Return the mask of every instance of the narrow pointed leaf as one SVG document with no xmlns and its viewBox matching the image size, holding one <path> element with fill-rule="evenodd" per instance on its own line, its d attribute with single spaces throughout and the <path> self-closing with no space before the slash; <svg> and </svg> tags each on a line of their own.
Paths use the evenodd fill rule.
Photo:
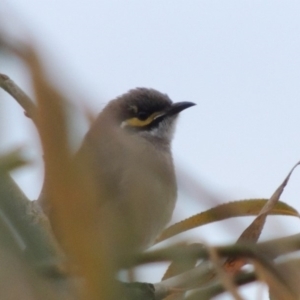
<svg viewBox="0 0 300 300">
<path fill-rule="evenodd" d="M 156 243 L 160 242 L 164 240 L 173 236 L 194 228 L 205 225 L 210 223 L 227 219 L 234 217 L 247 216 L 253 216 L 258 215 L 261 210 L 266 204 L 268 200 L 264 199 L 250 199 L 248 200 L 243 200 L 226 203 L 215 207 L 186 219 L 171 226 L 163 231 L 160 237 L 156 241 Z M 270 212 L 271 215 L 279 215 L 294 216 L 299 217 L 299 213 L 292 207 L 283 202 L 279 201 L 275 206 Z"/>
<path fill-rule="evenodd" d="M 246 229 L 242 233 L 238 239 L 236 243 L 243 242 L 252 242 L 256 243 L 259 238 L 265 224 L 266 219 L 268 215 L 270 215 L 273 210 L 279 202 L 279 198 L 284 190 L 292 174 L 295 169 L 300 163 L 299 161 L 291 170 L 286 177 L 273 194 L 270 198 L 261 209 L 258 215 Z M 245 260 L 241 259 L 230 258 L 224 263 L 224 267 L 227 271 L 236 272 L 240 270 L 240 269 L 246 262 Z"/>
</svg>

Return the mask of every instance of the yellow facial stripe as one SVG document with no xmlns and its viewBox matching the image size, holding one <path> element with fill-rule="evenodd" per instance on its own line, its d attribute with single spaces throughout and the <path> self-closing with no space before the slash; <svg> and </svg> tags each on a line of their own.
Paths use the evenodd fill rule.
<svg viewBox="0 0 300 300">
<path fill-rule="evenodd" d="M 122 121 L 121 127 L 129 126 L 132 127 L 142 127 L 146 126 L 150 124 L 159 116 L 163 114 L 164 113 L 158 112 L 151 114 L 147 119 L 143 120 L 141 120 L 136 117 L 134 117 L 123 122 Z"/>
</svg>

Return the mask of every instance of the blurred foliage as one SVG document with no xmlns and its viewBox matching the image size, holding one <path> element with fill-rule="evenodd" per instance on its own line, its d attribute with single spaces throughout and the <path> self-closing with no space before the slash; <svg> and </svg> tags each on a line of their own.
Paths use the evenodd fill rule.
<svg viewBox="0 0 300 300">
<path fill-rule="evenodd" d="M 274 193 L 270 199 L 255 199 L 231 202 L 217 206 L 176 224 L 165 230 L 157 240 L 159 242 L 196 227 L 238 216 L 256 216 L 255 220 L 244 231 L 235 244 L 221 247 L 188 242 L 171 246 L 164 246 L 158 250 L 150 249 L 142 254 L 130 250 L 130 232 L 126 231 L 117 215 L 110 211 L 101 211 L 96 198 L 95 185 L 83 157 L 75 163 L 68 143 L 71 130 L 68 126 L 68 104 L 71 100 L 52 84 L 48 78 L 33 44 L 12 42 L 3 32 L 0 36 L 0 49 L 6 60 L 13 56 L 18 56 L 27 68 L 31 78 L 36 102 L 32 101 L 7 75 L 0 74 L 0 86 L 16 100 L 36 125 L 44 152 L 45 172 L 45 180 L 42 194 L 47 195 L 42 206 L 47 210 L 42 210 L 38 202 L 30 202 L 8 174 L 12 169 L 20 167 L 27 163 L 19 150 L 0 155 L 0 266 L 0 287 L 1 299 L 161 299 L 209 299 L 223 292 L 231 293 L 235 299 L 242 299 L 237 286 L 260 279 L 268 285 L 272 299 L 300 299 L 299 278 L 299 260 L 289 258 L 288 254 L 293 253 L 300 249 L 300 234 L 262 243 L 257 242 L 266 221 L 267 216 L 271 214 L 294 216 L 300 216 L 297 211 L 279 199 L 292 173 L 293 169 Z M 116 280 L 120 270 L 132 270 L 136 267 L 145 264 L 154 264 L 161 261 L 169 261 L 170 265 L 161 281 L 153 285 L 146 283 L 122 283 Z M 243 266 L 249 264 L 253 266 L 254 271 L 243 270 Z M 111 243 L 115 239 L 121 239 L 122 243 Z"/>
</svg>

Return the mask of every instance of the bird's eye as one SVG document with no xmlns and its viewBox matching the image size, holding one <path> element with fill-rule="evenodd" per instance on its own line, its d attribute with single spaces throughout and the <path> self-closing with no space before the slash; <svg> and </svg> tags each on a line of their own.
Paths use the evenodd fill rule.
<svg viewBox="0 0 300 300">
<path fill-rule="evenodd" d="M 149 116 L 148 113 L 142 111 L 137 114 L 137 118 L 140 120 L 146 120 L 148 117 Z"/>
</svg>

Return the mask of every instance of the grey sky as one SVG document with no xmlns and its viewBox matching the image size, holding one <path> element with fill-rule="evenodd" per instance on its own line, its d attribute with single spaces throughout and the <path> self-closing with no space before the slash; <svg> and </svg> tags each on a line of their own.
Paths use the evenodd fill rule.
<svg viewBox="0 0 300 300">
<path fill-rule="evenodd" d="M 234 200 L 255 197 L 269 197 L 283 179 L 289 170 L 300 158 L 299 132 L 300 128 L 299 114 L 300 110 L 300 3 L 296 1 L 160 1 L 131 1 L 19 0 L 6 0 L 1 3 L 0 14 L 18 30 L 18 26 L 22 26 L 21 32 L 30 32 L 48 53 L 48 63 L 58 80 L 62 74 L 68 84 L 66 89 L 83 96 L 90 106 L 98 112 L 107 101 L 131 88 L 139 86 L 152 87 L 168 94 L 175 101 L 192 101 L 198 104 L 181 115 L 173 146 L 176 164 L 191 174 L 223 199 Z M 28 119 L 17 125 L 10 116 L 0 122 L 6 148 L 21 142 L 32 143 L 32 132 Z M 299 221 L 281 217 L 269 221 L 264 237 L 274 237 L 282 224 L 290 224 L 289 233 L 298 232 Z M 299 171 L 296 171 L 282 199 L 299 209 Z M 29 179 L 20 173 L 17 178 L 31 198 L 37 196 L 40 187 L 34 183 L 39 174 L 31 170 Z M 15 64 L 4 64 L 0 71 L 10 74 L 26 89 L 28 82 Z M 5 101 L 0 110 L 4 109 L 16 118 L 23 119 L 22 112 L 14 102 L 1 94 Z M 227 241 L 222 230 L 222 236 L 207 234 L 207 242 Z M 188 210 L 187 215 L 210 206 L 208 202 Z M 10 135 L 5 135 L 5 127 L 10 129 Z M 241 231 L 235 231 L 230 240 L 236 236 Z M 241 224 L 249 224 L 250 218 Z M 214 225 L 211 230 L 219 228 Z"/>
</svg>

